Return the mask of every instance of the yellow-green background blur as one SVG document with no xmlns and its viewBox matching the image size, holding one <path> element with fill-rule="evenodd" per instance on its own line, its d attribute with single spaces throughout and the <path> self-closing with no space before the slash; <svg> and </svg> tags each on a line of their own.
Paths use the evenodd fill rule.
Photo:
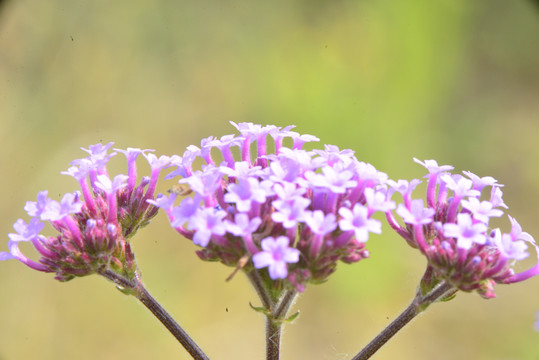
<svg viewBox="0 0 539 360">
<path fill-rule="evenodd" d="M 85 156 L 79 147 L 113 140 L 116 147 L 153 148 L 157 154 L 181 154 L 188 144 L 199 144 L 200 138 L 235 133 L 228 121 L 297 126 L 296 131 L 318 136 L 322 142 L 353 149 L 360 160 L 370 162 L 393 178 L 421 178 L 426 171 L 411 158 L 430 159 L 481 175 L 492 175 L 504 184 L 505 201 L 524 228 L 539 239 L 539 6 L 526 0 L 441 0 L 379 1 L 369 0 L 185 1 L 11 0 L 0 7 L 0 142 L 1 187 L 0 226 L 4 241 L 0 251 L 7 251 L 7 236 L 17 218 L 27 218 L 22 206 L 46 188 L 54 199 L 78 188 L 75 180 L 61 174 L 71 160 Z M 117 291 L 114 286 L 96 275 L 59 284 L 52 275 L 34 271 L 15 261 L 0 263 L 0 360 L 39 359 L 188 359 L 186 353 L 141 304 Z M 326 284 L 309 287 L 296 304 L 302 315 L 285 328 L 282 359 L 349 359 L 408 304 L 425 265 L 424 258 L 385 226 L 383 235 L 372 235 L 368 243 L 372 258 L 351 266 L 342 265 Z M 259 304 L 244 275 L 224 283 L 231 270 L 219 264 L 199 262 L 191 243 L 175 233 L 162 213 L 133 239 L 135 251 L 147 287 L 214 359 L 264 359 L 263 318 L 248 307 Z M 532 328 L 539 301 L 539 277 L 522 283 L 496 287 L 498 298 L 486 301 L 475 294 L 460 293 L 452 302 L 434 305 L 383 347 L 375 359 L 528 359 L 539 360 L 539 333 Z M 125 171 L 121 154 L 110 164 L 118 171 Z M 141 174 L 149 169 L 139 162 Z M 171 183 L 160 185 L 163 193 Z M 531 259 L 518 269 L 531 266 Z"/>
</svg>

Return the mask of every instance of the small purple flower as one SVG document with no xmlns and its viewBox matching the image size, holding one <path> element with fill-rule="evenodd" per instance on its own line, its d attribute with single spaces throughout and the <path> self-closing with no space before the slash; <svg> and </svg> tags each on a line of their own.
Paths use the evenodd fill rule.
<svg viewBox="0 0 539 360">
<path fill-rule="evenodd" d="M 302 181 L 301 174 L 302 167 L 296 162 L 288 158 L 281 157 L 274 159 L 276 160 L 270 163 L 270 170 L 267 176 L 268 180 L 272 181 L 275 183 L 287 183 L 294 184 L 297 180 Z"/>
<path fill-rule="evenodd" d="M 399 204 L 396 211 L 398 215 L 402 217 L 404 222 L 414 225 L 422 225 L 431 223 L 433 220 L 434 210 L 430 208 L 425 208 L 423 205 L 423 200 L 421 199 L 411 200 L 410 208 L 408 208 L 402 204 Z"/>
<path fill-rule="evenodd" d="M 509 234 L 501 234 L 500 230 L 496 229 L 492 240 L 502 255 L 507 259 L 522 260 L 528 257 L 529 253 L 527 252 L 528 246 L 524 240 L 515 239 Z"/>
<path fill-rule="evenodd" d="M 26 204 L 24 208 L 28 215 L 32 217 L 40 217 L 43 211 L 45 211 L 50 200 L 48 197 L 48 191 L 44 190 L 46 191 L 40 191 L 37 196 L 37 202 L 27 201 Z"/>
<path fill-rule="evenodd" d="M 192 176 L 180 180 L 180 183 L 185 183 L 189 185 L 193 191 L 194 191 L 205 197 L 211 197 L 219 188 L 222 175 L 218 168 L 208 165 L 203 171 L 199 171 L 195 172 Z"/>
<path fill-rule="evenodd" d="M 493 207 L 501 207 L 507 209 L 508 207 L 504 202 L 502 198 L 503 194 L 502 189 L 501 191 L 500 187 L 502 185 L 492 186 L 490 202 L 493 204 Z"/>
<path fill-rule="evenodd" d="M 244 161 L 240 161 L 242 162 L 233 163 L 234 168 L 226 166 L 222 166 L 219 168 L 221 172 L 230 177 L 241 178 L 246 178 L 254 176 L 259 176 L 263 174 L 260 166 L 254 166 L 250 167 L 248 163 Z"/>
<path fill-rule="evenodd" d="M 490 217 L 499 217 L 503 215 L 503 210 L 493 208 L 493 204 L 488 201 L 480 201 L 477 197 L 472 197 L 467 200 L 463 200 L 461 203 L 464 208 L 470 211 L 474 218 L 486 224 L 488 224 Z"/>
<path fill-rule="evenodd" d="M 423 166 L 428 170 L 430 174 L 437 174 L 449 171 L 454 169 L 454 167 L 449 165 L 438 165 L 436 161 L 434 160 L 426 160 L 423 162 L 417 159 L 418 158 L 413 158 L 414 162 L 415 162 Z"/>
<path fill-rule="evenodd" d="M 212 235 L 224 235 L 226 231 L 226 226 L 222 221 L 227 214 L 223 211 L 207 208 L 198 210 L 195 216 L 191 217 L 188 226 L 189 230 L 194 230 L 195 234 L 192 242 L 205 248 L 207 246 Z"/>
<path fill-rule="evenodd" d="M 106 145 L 100 144 L 90 145 L 88 149 L 81 148 L 82 150 L 87 152 L 90 156 L 82 161 L 90 161 L 91 163 L 98 174 L 105 174 L 105 167 L 108 162 L 110 158 L 116 155 L 114 152 L 109 154 L 108 153 L 109 148 L 113 146 L 113 142 L 111 142 Z M 71 164 L 78 164 L 80 160 L 74 160 Z"/>
<path fill-rule="evenodd" d="M 155 198 L 157 199 L 148 199 L 147 202 L 157 207 L 162 209 L 167 212 L 167 214 L 171 212 L 174 206 L 174 203 L 176 199 L 177 195 L 173 193 L 169 195 L 171 196 L 162 195 L 164 194 L 160 194 Z"/>
<path fill-rule="evenodd" d="M 479 244 L 485 244 L 487 240 L 485 233 L 487 229 L 486 225 L 483 222 L 473 223 L 470 214 L 462 213 L 458 215 L 457 224 L 451 223 L 446 223 L 443 228 L 445 237 L 453 237 L 457 239 L 457 247 L 464 249 L 469 250 L 474 243 Z"/>
<path fill-rule="evenodd" d="M 447 188 L 453 191 L 456 197 L 462 198 L 466 196 L 478 196 L 481 194 L 477 190 L 473 190 L 472 187 L 473 184 L 471 180 L 466 179 L 459 175 L 455 175 L 451 176 L 447 174 L 441 176 L 440 179 L 446 184 Z"/>
<path fill-rule="evenodd" d="M 479 191 L 481 191 L 484 187 L 489 186 L 493 186 L 497 184 L 497 180 L 492 177 L 488 176 L 484 177 L 480 177 L 471 172 L 467 171 L 463 171 L 463 173 L 471 179 L 473 183 L 473 189 Z"/>
<path fill-rule="evenodd" d="M 322 210 L 317 210 L 313 212 L 306 212 L 304 220 L 309 227 L 312 232 L 318 235 L 325 235 L 334 231 L 337 227 L 336 217 L 333 213 L 328 214 L 324 214 Z"/>
<path fill-rule="evenodd" d="M 271 214 L 272 220 L 278 223 L 282 223 L 283 227 L 289 229 L 295 227 L 298 221 L 303 221 L 305 214 L 305 209 L 310 205 L 310 200 L 302 197 L 292 198 L 290 201 L 276 200 L 272 203 L 276 211 Z"/>
<path fill-rule="evenodd" d="M 226 231 L 234 235 L 242 238 L 246 248 L 250 254 L 254 254 L 258 252 L 258 248 L 254 245 L 252 234 L 256 233 L 262 221 L 259 217 L 255 217 L 250 220 L 248 215 L 244 213 L 237 213 L 234 218 L 234 222 L 228 221 L 230 220 L 225 220 Z"/>
<path fill-rule="evenodd" d="M 251 178 L 242 178 L 238 179 L 238 184 L 230 184 L 228 193 L 224 195 L 224 200 L 229 203 L 235 203 L 238 211 L 243 212 L 250 211 L 252 203 L 264 203 L 266 199 L 266 193 L 255 178 L 249 177 Z"/>
<path fill-rule="evenodd" d="M 262 251 L 254 255 L 253 256 L 253 261 L 255 268 L 259 269 L 261 268 L 268 267 L 270 277 L 275 280 L 278 279 L 285 279 L 288 273 L 287 263 L 298 263 L 300 253 L 297 249 L 289 247 L 289 238 L 285 236 L 279 236 L 278 238 L 268 237 L 262 240 L 261 245 Z"/>
<path fill-rule="evenodd" d="M 235 221 L 233 222 L 227 221 L 226 223 L 227 231 L 237 236 L 249 236 L 257 230 L 260 225 L 262 221 L 260 218 L 256 217 L 252 219 L 249 219 L 248 215 L 244 213 L 238 213 L 235 217 Z"/>
<path fill-rule="evenodd" d="M 353 231 L 358 242 L 367 242 L 369 232 L 380 234 L 381 232 L 381 223 L 377 220 L 368 218 L 368 208 L 360 204 L 355 204 L 352 210 L 345 207 L 339 208 L 339 215 L 343 216 L 339 223 L 340 229 L 344 231 Z"/>
<path fill-rule="evenodd" d="M 63 197 L 60 203 L 56 201 L 49 199 L 45 208 L 41 213 L 40 218 L 45 221 L 55 221 L 60 220 L 65 217 L 71 214 L 75 214 L 80 212 L 82 208 L 83 204 L 80 200 L 80 197 L 78 193 L 66 193 Z"/>
<path fill-rule="evenodd" d="M 112 180 L 106 175 L 98 175 L 97 178 L 98 181 L 95 184 L 96 187 L 102 190 L 107 194 L 114 193 L 127 185 L 126 183 L 128 176 L 122 174 L 118 175 Z"/>
<path fill-rule="evenodd" d="M 32 218 L 28 224 L 22 219 L 18 219 L 13 226 L 17 233 L 12 233 L 8 234 L 10 240 L 15 242 L 24 241 L 31 241 L 38 237 L 39 234 L 44 227 L 44 223 L 40 222 L 38 218 Z"/>
<path fill-rule="evenodd" d="M 328 166 L 322 167 L 322 174 L 315 173 L 311 171 L 307 172 L 305 175 L 306 178 L 313 186 L 318 187 L 326 188 L 333 193 L 340 194 L 344 193 L 347 189 L 355 187 L 358 181 L 352 180 L 353 174 L 351 171 L 337 171 L 333 168 Z"/>
<path fill-rule="evenodd" d="M 394 201 L 387 200 L 386 193 L 385 191 L 376 191 L 372 188 L 365 188 L 365 194 L 366 202 L 368 206 L 370 212 L 378 211 L 385 212 L 395 209 L 396 206 Z"/>
<path fill-rule="evenodd" d="M 179 206 L 170 209 L 169 215 L 171 219 L 171 225 L 174 227 L 178 227 L 183 226 L 186 222 L 190 221 L 191 218 L 195 216 L 200 206 L 201 199 L 202 198 L 198 195 L 192 198 L 186 198 L 181 202 Z"/>
<path fill-rule="evenodd" d="M 273 189 L 275 193 L 279 199 L 285 201 L 289 201 L 294 198 L 303 196 L 307 190 L 303 187 L 298 187 L 292 183 L 285 182 L 284 184 L 278 183 L 274 185 Z"/>
<path fill-rule="evenodd" d="M 178 168 L 164 177 L 165 179 L 169 179 L 173 178 L 177 176 L 186 177 L 190 176 L 192 173 L 192 164 L 196 157 L 196 154 L 188 150 L 186 150 L 182 156 L 174 155 L 170 157 L 170 165 Z"/>
</svg>

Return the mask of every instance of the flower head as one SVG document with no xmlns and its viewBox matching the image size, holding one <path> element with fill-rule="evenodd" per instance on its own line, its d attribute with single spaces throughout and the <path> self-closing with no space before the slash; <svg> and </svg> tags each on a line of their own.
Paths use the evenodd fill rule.
<svg viewBox="0 0 539 360">
<path fill-rule="evenodd" d="M 398 205 L 396 213 L 401 217 L 406 226 L 401 226 L 390 210 L 385 213 L 391 225 L 412 247 L 417 248 L 428 258 L 428 274 L 433 273 L 435 278 L 448 282 L 455 287 L 464 291 L 476 291 L 485 298 L 494 297 L 493 284 L 498 283 L 510 283 L 524 280 L 539 273 L 539 264 L 521 273 L 515 273 L 512 267 L 515 261 L 521 260 L 529 256 L 528 251 L 529 246 L 534 247 L 537 253 L 537 247 L 532 237 L 523 231 L 517 221 L 509 217 L 512 226 L 511 233 L 504 233 L 498 228 L 488 229 L 489 218 L 502 216 L 506 207 L 501 197 L 500 184 L 492 177 L 481 177 L 469 172 L 463 173 L 471 179 L 449 173 L 451 166 L 438 166 L 434 160 L 421 161 L 413 160 L 429 169 L 427 192 L 427 208 L 421 199 L 412 199 L 413 188 L 406 190 L 405 181 L 390 181 L 391 185 L 403 195 L 403 203 Z M 489 186 L 493 189 L 488 194 L 490 199 L 481 199 L 482 190 Z M 430 284 L 437 284 L 430 279 Z"/>
<path fill-rule="evenodd" d="M 72 161 L 73 166 L 63 173 L 72 176 L 78 181 L 82 192 L 66 193 L 60 202 L 49 198 L 47 191 L 39 191 L 36 202 L 27 201 L 25 209 L 31 218 L 28 224 L 21 218 L 14 225 L 15 233 L 9 234 L 9 252 L 0 253 L 0 260 L 16 259 L 36 270 L 56 273 L 56 279 L 63 281 L 105 270 L 111 270 L 121 275 L 134 276 L 136 266 L 128 239 L 141 227 L 147 224 L 152 217 L 156 215 L 158 208 L 146 200 L 153 199 L 153 190 L 145 190 L 150 182 L 146 177 L 136 186 L 137 175 L 135 164 L 136 156 L 149 150 L 134 149 L 118 150 L 127 156 L 129 176 L 120 174 L 111 179 L 107 173 L 106 164 L 115 153 L 107 154 L 112 143 L 105 145 L 97 144 L 83 150 L 89 153 L 89 157 Z M 21 241 L 30 242 L 41 256 L 38 261 L 31 260 L 21 252 L 18 245 Z M 46 222 L 50 223 L 57 232 L 53 237 L 40 234 Z M 164 166 L 162 158 L 159 167 Z M 162 199 L 155 201 L 163 204 Z"/>
<path fill-rule="evenodd" d="M 178 162 L 180 170 L 174 173 L 183 176 L 178 182 L 188 185 L 194 196 L 184 199 L 177 207 L 170 207 L 170 202 L 160 200 L 168 214 L 172 227 L 201 247 L 196 253 L 204 260 L 217 260 L 227 265 L 241 267 L 248 272 L 256 270 L 271 281 L 280 281 L 302 291 L 307 282 L 322 282 L 335 270 L 338 261 L 349 263 L 356 262 L 368 256 L 365 246 L 370 234 L 382 232 L 380 222 L 371 218 L 375 212 L 392 209 L 395 204 L 387 199 L 387 191 L 383 186 L 388 176 L 378 171 L 371 165 L 358 161 L 351 150 L 340 150 L 335 146 L 326 145 L 325 150 L 307 151 L 301 148 L 306 142 L 319 141 L 316 137 L 292 132 L 290 127 L 282 128 L 246 123 L 232 124 L 240 135 L 226 135 L 220 139 L 203 140 L 200 147 L 191 145 L 188 150 L 207 163 L 199 171 Z M 291 148 L 285 145 L 287 137 L 292 143 Z M 273 152 L 267 143 L 273 138 Z M 223 162 L 216 158 L 220 151 Z M 243 264 L 244 259 L 252 260 Z M 206 220 L 211 215 L 211 221 Z"/>
</svg>

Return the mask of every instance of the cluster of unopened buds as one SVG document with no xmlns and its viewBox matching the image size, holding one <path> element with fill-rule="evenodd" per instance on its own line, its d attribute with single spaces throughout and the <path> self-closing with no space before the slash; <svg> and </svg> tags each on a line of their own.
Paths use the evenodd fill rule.
<svg viewBox="0 0 539 360">
<path fill-rule="evenodd" d="M 75 160 L 65 174 L 72 176 L 79 182 L 81 191 L 64 195 L 60 202 L 48 198 L 47 191 L 39 192 L 36 202 L 27 202 L 25 208 L 31 220 L 18 219 L 14 226 L 16 233 L 9 234 L 8 252 L 0 253 L 0 260 L 17 259 L 32 269 L 54 273 L 60 282 L 95 273 L 112 281 L 125 293 L 134 295 L 168 328 L 194 359 L 208 358 L 191 338 L 149 294 L 143 286 L 130 241 L 138 229 L 148 224 L 160 209 L 167 214 L 171 225 L 178 233 L 198 246 L 197 255 L 203 260 L 220 262 L 230 267 L 230 278 L 238 271 L 244 272 L 258 293 L 262 306 L 252 308 L 263 313 L 267 320 L 267 359 L 279 359 L 280 330 L 290 308 L 297 294 L 303 292 L 308 283 L 323 283 L 337 268 L 339 262 L 352 264 L 370 256 L 365 244 L 372 234 L 381 234 L 383 214 L 391 227 L 411 246 L 419 250 L 427 259 L 426 270 L 411 305 L 358 354 L 353 359 L 367 359 L 412 318 L 433 303 L 452 299 L 458 291 L 475 291 L 485 298 L 494 297 L 494 283 L 507 284 L 525 280 L 539 273 L 539 261 L 528 270 L 516 274 L 513 267 L 515 262 L 529 257 L 529 248 L 539 257 L 535 240 L 509 215 L 510 232 L 490 227 L 491 218 L 500 218 L 507 208 L 502 199 L 501 185 L 491 177 L 479 177 L 470 172 L 451 174 L 452 166 L 440 166 L 433 160 L 415 161 L 428 169 L 426 201 L 412 197 L 421 180 L 393 180 L 370 164 L 357 160 L 353 151 L 327 145 L 321 150 L 305 150 L 305 144 L 318 141 L 315 136 L 298 134 L 289 127 L 263 126 L 250 123 L 232 124 L 240 134 L 202 139 L 200 146 L 189 146 L 182 155 L 156 157 L 150 150 L 131 149 L 117 150 L 127 157 L 127 175 L 109 176 L 105 165 L 115 153 L 107 153 L 112 144 L 89 146 L 87 158 Z M 154 195 L 160 171 L 172 167 L 165 179 L 180 178 L 167 195 Z M 142 153 L 151 167 L 151 174 L 137 182 L 136 159 Z M 31 242 L 41 257 L 36 261 L 29 258 L 18 249 L 21 241 Z M 57 231 L 55 236 L 41 235 L 46 221 Z"/>
</svg>

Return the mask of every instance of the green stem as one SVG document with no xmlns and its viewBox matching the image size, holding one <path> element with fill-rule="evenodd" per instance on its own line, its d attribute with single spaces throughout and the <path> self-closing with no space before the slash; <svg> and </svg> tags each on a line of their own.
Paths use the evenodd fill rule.
<svg viewBox="0 0 539 360">
<path fill-rule="evenodd" d="M 418 292 L 410 305 L 390 324 L 379 334 L 362 350 L 351 360 L 367 360 L 401 329 L 420 313 L 424 311 L 431 304 L 440 299 L 456 292 L 457 290 L 451 285 L 442 281 L 440 284 L 424 296 L 423 296 L 419 290 Z"/>
</svg>

